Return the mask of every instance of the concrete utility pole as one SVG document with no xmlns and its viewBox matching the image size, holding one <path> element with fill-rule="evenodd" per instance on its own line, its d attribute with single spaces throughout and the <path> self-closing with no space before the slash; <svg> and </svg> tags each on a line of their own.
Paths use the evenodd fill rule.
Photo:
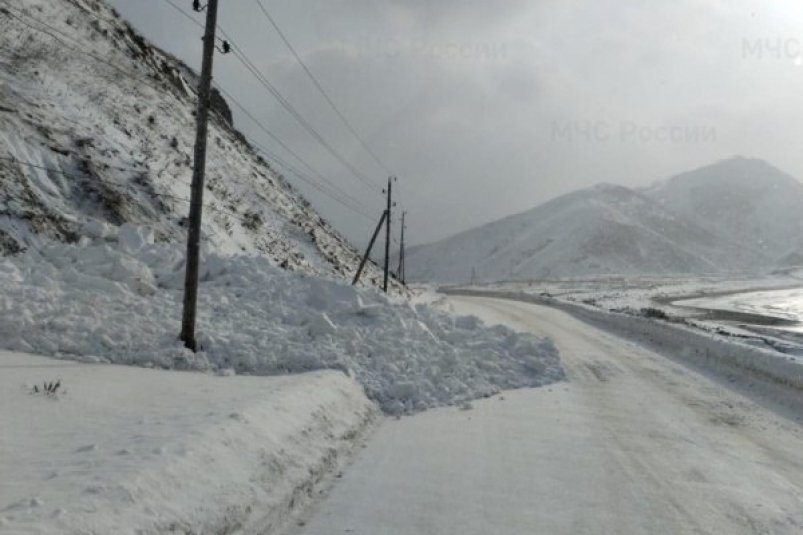
<svg viewBox="0 0 803 535">
<path fill-rule="evenodd" d="M 389 266 L 390 247 L 391 235 L 391 219 L 392 197 L 392 181 L 396 180 L 395 177 L 388 177 L 388 184 L 386 192 L 387 196 L 387 206 L 386 210 L 387 214 L 386 221 L 385 260 L 384 263 L 384 270 L 383 289 L 386 294 L 388 290 Z"/>
<path fill-rule="evenodd" d="M 202 217 L 203 195 L 211 85 L 214 52 L 216 43 L 216 27 L 218 0 L 208 0 L 205 32 L 203 40 L 203 58 L 201 75 L 198 90 L 198 99 L 196 123 L 196 137 L 194 151 L 194 162 L 191 191 L 184 296 L 181 338 L 185 346 L 193 351 L 197 349 L 195 335 L 199 264 L 200 237 Z"/>
</svg>

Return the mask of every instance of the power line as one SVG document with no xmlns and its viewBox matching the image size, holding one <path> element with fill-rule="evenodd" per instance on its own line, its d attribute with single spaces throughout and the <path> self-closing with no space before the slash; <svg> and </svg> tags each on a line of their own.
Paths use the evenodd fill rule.
<svg viewBox="0 0 803 535">
<path fill-rule="evenodd" d="M 345 198 L 358 205 L 362 203 L 349 194 L 317 171 L 294 151 L 289 147 L 277 136 L 272 132 L 229 92 L 218 84 L 214 86 L 240 110 L 248 118 L 255 124 L 265 133 L 275 141 L 298 161 L 335 192 Z M 248 139 L 249 143 L 255 146 L 260 146 L 251 139 Z"/>
<path fill-rule="evenodd" d="M 55 173 L 66 177 L 92 181 L 100 178 L 88 175 L 65 171 L 64 170 L 18 159 L 12 156 L 0 156 L 0 161 L 6 161 L 32 168 L 46 171 L 50 173 Z M 252 225 L 253 221 L 245 218 L 241 215 L 224 209 L 214 204 L 203 204 L 205 210 L 210 210 L 219 214 L 228 216 L 244 226 Z M 185 203 L 190 204 L 191 200 L 189 198 L 167 193 L 161 193 L 153 191 L 147 191 L 146 194 L 159 198 L 168 199 Z M 101 179 L 102 182 L 123 188 L 131 188 L 131 184 L 113 180 Z M 207 231 L 214 237 L 220 236 L 215 232 L 214 228 L 208 227 Z M 186 182 L 178 182 L 182 185 L 190 188 L 190 184 Z M 359 212 L 360 214 L 373 220 L 373 217 Z"/>
<path fill-rule="evenodd" d="M 332 109 L 351 133 L 359 142 L 365 150 L 382 169 L 389 175 L 394 174 L 389 169 L 378 157 L 337 106 L 319 81 L 304 62 L 277 23 L 264 6 L 261 0 L 255 0 L 258 7 L 276 31 L 279 36 L 320 93 Z"/>
<path fill-rule="evenodd" d="M 0 160 L 6 161 L 49 172 L 72 178 L 87 180 L 94 180 L 98 178 L 90 175 L 71 172 L 48 166 L 37 164 L 19 159 L 12 156 L 0 156 Z M 152 191 L 147 193 L 156 197 L 161 197 L 184 202 L 189 203 L 190 199 L 171 194 Z M 238 220 L 242 223 L 246 221 L 236 213 L 222 209 L 214 205 L 205 204 L 204 207 L 230 216 Z M 107 179 L 101 180 L 122 187 L 131 187 L 131 184 Z M 357 213 L 372 220 L 372 216 L 351 206 L 346 206 Z M 177 183 L 189 188 L 190 184 L 184 181 L 176 181 Z M 124 168 L 116 168 L 123 170 L 131 170 Z M 140 174 L 144 171 L 134 171 Z"/>
<path fill-rule="evenodd" d="M 168 4 L 181 14 L 188 20 L 201 29 L 205 29 L 204 24 L 194 18 L 192 15 L 182 8 L 172 0 L 165 0 Z M 217 31 L 227 39 L 230 40 L 229 36 L 219 24 L 217 26 Z M 216 40 L 221 41 L 225 40 L 218 37 Z"/>
<path fill-rule="evenodd" d="M 234 51 L 234 55 L 257 80 L 304 129 L 314 139 L 345 168 L 351 172 L 355 178 L 359 180 L 370 188 L 376 191 L 382 190 L 377 185 L 358 170 L 330 145 L 326 140 L 292 105 L 270 82 L 242 51 L 240 47 L 232 42 L 232 47 Z"/>
<path fill-rule="evenodd" d="M 32 168 L 38 169 L 68 177 L 86 180 L 95 180 L 99 178 L 84 174 L 69 172 L 56 168 L 33 163 L 16 158 L 12 156 L 6 157 L 0 155 L 0 160 L 7 161 Z M 214 205 L 208 204 L 204 204 L 205 208 L 227 215 L 237 220 L 241 223 L 248 222 L 242 216 L 230 211 L 225 210 Z M 146 194 L 158 197 L 189 203 L 190 199 L 172 194 L 150 191 Z M 122 187 L 131 187 L 131 183 L 125 183 L 113 180 L 103 179 L 103 182 Z M 179 183 L 190 188 L 190 184 L 185 182 L 179 182 Z"/>
<path fill-rule="evenodd" d="M 387 174 L 392 175 L 394 174 L 382 161 L 369 146 L 334 102 L 315 75 L 302 59 L 292 44 L 281 29 L 276 21 L 270 14 L 263 4 L 262 0 L 254 0 L 262 13 L 272 26 L 291 53 L 332 109 L 351 133 L 355 137 L 365 150 Z M 401 206 L 406 209 L 404 203 L 400 200 Z M 172 0 L 165 0 L 167 1 L 172 3 Z"/>
<path fill-rule="evenodd" d="M 144 83 L 154 89 L 161 92 L 163 88 L 156 86 L 146 77 L 140 73 L 135 73 L 126 69 L 122 68 L 108 60 L 92 52 L 86 51 L 81 45 L 65 34 L 51 25 L 17 9 L 7 5 L 4 9 L 10 9 L 16 11 L 17 15 L 8 11 L 0 11 L 10 16 L 29 28 L 45 34 L 58 41 L 72 50 L 102 63 L 123 74 L 142 78 Z M 24 17 L 37 23 L 47 28 L 51 31 L 36 26 L 28 22 L 20 17 Z"/>
<path fill-rule="evenodd" d="M 122 68 L 108 60 L 92 52 L 85 50 L 82 45 L 52 26 L 15 8 L 5 5 L 0 12 L 17 20 L 25 26 L 33 30 L 47 35 L 66 46 L 71 50 L 104 64 L 129 77 L 142 79 L 143 83 L 161 93 L 165 91 L 163 84 L 155 85 L 147 74 L 129 70 Z M 315 133 L 324 147 L 347 168 L 354 172 L 354 176 L 373 188 L 377 185 L 373 183 L 358 171 L 333 149 L 314 128 L 309 125 L 297 111 L 291 112 L 294 108 L 277 90 L 275 95 L 285 109 L 297 118 L 302 125 L 306 123 L 312 131 L 310 134 Z M 1 157 L 2 159 L 33 168 L 37 168 L 70 177 L 92 180 L 97 180 L 101 177 L 67 172 L 62 170 L 27 162 L 14 158 Z M 239 50 L 241 57 L 237 54 L 234 55 L 248 67 L 253 68 L 252 73 L 262 82 L 270 87 L 270 82 L 264 77 L 243 52 Z M 189 203 L 190 199 L 166 193 L 159 193 L 149 190 L 146 194 L 156 197 L 167 198 Z M 236 214 L 219 208 L 213 205 L 203 205 L 207 208 L 220 213 L 228 215 L 241 222 L 247 222 Z M 42 26 L 50 29 L 54 33 L 32 24 L 8 11 L 10 8 L 23 17 L 34 21 Z M 108 167 L 141 174 L 144 171 L 112 166 L 104 163 Z M 104 182 L 131 189 L 131 183 L 125 184 L 104 179 Z M 152 75 L 156 80 L 161 81 L 158 76 Z M 363 213 L 367 217 L 371 217 Z"/>
<path fill-rule="evenodd" d="M 153 84 L 151 80 L 142 73 L 127 70 L 94 53 L 84 50 L 82 46 L 59 30 L 48 24 L 19 10 L 15 10 L 23 16 L 50 29 L 53 33 L 29 23 L 12 13 L 4 12 L 30 29 L 47 35 L 74 51 L 106 65 L 125 75 L 142 79 L 144 83 L 159 92 L 163 92 L 164 88 Z M 340 189 L 321 175 L 302 159 L 277 137 L 265 129 L 267 133 L 298 160 L 337 192 L 352 200 L 353 204 L 341 198 L 337 194 L 327 190 L 309 177 L 298 171 L 263 147 L 259 148 L 264 152 L 271 154 L 272 158 L 301 180 L 309 184 L 322 193 L 360 216 L 373 220 L 373 216 L 369 213 L 367 208 L 361 207 L 358 201 Z M 31 167 L 35 167 L 68 176 L 86 179 L 92 178 L 85 175 L 79 175 L 14 159 L 15 162 Z M 169 194 L 150 192 L 155 196 L 190 203 L 189 199 Z M 212 205 L 205 207 L 244 222 L 239 216 Z M 111 168 L 134 173 L 143 173 L 143 169 L 133 169 L 103 164 Z M 259 147 L 254 141 L 246 138 L 250 144 Z M 231 95 L 227 94 L 228 99 L 234 100 Z M 249 111 L 248 117 L 255 119 Z M 115 183 L 120 186 L 127 187 L 125 184 Z M 218 90 L 224 91 L 218 86 Z"/>
<path fill-rule="evenodd" d="M 220 27 L 220 32 L 229 41 L 235 56 L 251 74 L 304 129 L 316 141 L 359 180 L 369 187 L 377 191 L 381 191 L 377 184 L 368 178 L 337 151 L 303 116 L 270 81 L 250 59 L 240 46 L 236 42 L 224 29 Z M 185 17 L 196 25 L 203 26 L 189 14 L 171 0 L 164 0 L 171 6 Z"/>
<path fill-rule="evenodd" d="M 335 196 L 323 189 L 321 185 L 308 177 L 283 160 L 266 148 L 261 146 L 257 145 L 257 149 L 264 153 L 269 160 L 273 161 L 278 165 L 282 167 L 302 181 L 308 184 L 329 197 L 357 214 L 373 220 L 373 216 L 368 213 L 365 208 L 349 204 L 348 202 Z"/>
<path fill-rule="evenodd" d="M 67 177 L 88 180 L 96 180 L 100 177 L 94 177 L 90 175 L 73 172 L 64 171 L 64 170 L 27 161 L 22 160 L 12 156 L 0 156 L 0 160 L 11 162 L 28 167 L 46 171 L 50 173 L 55 173 Z M 147 192 L 158 197 L 164 197 L 189 202 L 189 200 L 181 197 L 170 194 L 154 192 Z M 112 180 L 102 180 L 119 186 L 129 187 L 132 185 Z M 189 187 L 189 183 L 179 182 L 181 184 Z"/>
<path fill-rule="evenodd" d="M 311 185 L 334 200 L 360 214 L 373 220 L 373 216 L 368 214 L 365 207 L 356 208 L 362 203 L 326 178 L 309 164 L 272 132 L 229 92 L 224 89 L 219 83 L 215 83 L 215 87 L 243 113 L 248 118 L 321 181 L 328 185 L 329 191 L 324 186 L 295 169 L 272 153 L 249 139 L 249 143 L 260 148 L 264 152 L 270 154 L 272 159 L 276 161 L 301 180 Z M 220 28 L 220 33 L 229 40 L 230 44 L 235 48 L 235 55 L 258 80 L 260 80 L 260 73 L 245 55 L 242 50 L 223 28 Z M 183 16 L 197 26 L 203 28 L 202 24 L 195 19 L 172 0 L 164 0 Z M 277 93 L 273 95 L 280 103 L 284 97 Z M 244 57 L 245 61 L 237 55 L 238 50 Z M 341 163 L 348 165 L 341 157 Z M 359 174 L 356 170 L 352 171 Z"/>
<path fill-rule="evenodd" d="M 99 62 L 103 63 L 128 76 L 145 78 L 145 75 L 126 70 L 95 54 L 84 50 L 80 45 L 73 45 L 65 40 L 74 41 L 52 26 L 38 19 L 18 10 L 16 11 L 22 15 L 50 29 L 54 32 L 64 37 L 63 39 L 53 34 L 46 30 L 37 27 L 29 23 L 12 13 L 6 13 L 31 29 L 45 34 L 65 45 L 72 50 L 85 55 Z M 357 207 L 349 204 L 330 192 L 325 191 L 322 187 L 316 186 L 317 189 L 334 200 L 362 216 L 373 218 L 368 213 Z M 277 137 L 270 133 L 273 139 L 280 143 L 285 149 L 289 151 L 305 165 L 309 166 L 293 152 Z M 107 164 L 103 164 L 116 169 L 140 173 L 144 171 L 117 167 Z M 153 85 L 148 79 L 146 84 L 160 92 L 164 89 Z M 354 203 L 359 204 L 358 201 L 341 190 L 337 190 L 343 195 L 353 200 Z M 314 186 L 312 179 L 307 178 L 306 181 Z M 327 181 L 332 188 L 338 188 L 332 183 Z M 227 97 L 233 100 L 231 95 L 227 93 Z M 326 180 L 322 175 L 319 175 L 321 179 Z M 253 118 L 250 112 L 248 115 Z M 223 93 L 222 88 L 218 87 Z M 301 177 L 300 172 L 297 176 Z M 166 0 L 172 4 L 170 0 Z M 253 144 L 253 141 L 248 141 Z"/>
<path fill-rule="evenodd" d="M 205 28 L 203 24 L 195 19 L 192 15 L 187 12 L 178 5 L 171 0 L 164 0 L 191 22 L 203 30 Z M 218 27 L 220 29 L 219 24 Z"/>
<path fill-rule="evenodd" d="M 257 148 L 270 155 L 271 159 L 277 160 L 279 164 L 286 168 L 300 179 L 306 182 L 334 200 L 341 203 L 347 208 L 357 214 L 372 220 L 374 219 L 367 211 L 358 207 L 350 205 L 334 197 L 328 192 L 324 190 L 317 184 L 306 177 L 284 162 L 277 156 L 273 155 L 267 148 L 257 146 Z M 65 171 L 55 168 L 24 161 L 14 157 L 8 157 L 0 156 L 0 160 L 8 161 L 73 178 L 78 178 L 90 180 L 94 178 L 89 175 L 79 174 Z M 126 172 L 134 173 L 139 175 L 146 174 L 151 170 L 147 169 L 135 169 L 110 165 L 100 162 L 105 167 Z M 168 198 L 185 202 L 189 202 L 189 200 L 175 195 L 152 192 L 154 196 Z M 234 217 L 239 217 L 235 213 L 224 211 L 212 205 L 203 205 L 211 209 L 220 211 Z M 127 187 L 131 185 L 117 181 L 113 181 L 106 179 L 105 182 L 111 182 L 120 186 Z M 188 182 L 176 180 L 176 182 L 187 187 L 191 187 Z M 242 181 L 234 180 L 234 182 L 241 185 L 245 185 Z"/>
</svg>

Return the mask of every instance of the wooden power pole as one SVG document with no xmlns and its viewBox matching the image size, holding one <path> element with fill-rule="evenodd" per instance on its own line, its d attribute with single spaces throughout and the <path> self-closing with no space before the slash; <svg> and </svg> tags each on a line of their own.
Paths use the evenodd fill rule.
<svg viewBox="0 0 803 535">
<path fill-rule="evenodd" d="M 388 177 L 388 184 L 386 192 L 387 196 L 387 207 L 386 209 L 387 215 L 385 223 L 386 225 L 385 256 L 384 263 L 384 270 L 383 289 L 386 294 L 388 290 L 389 266 L 390 247 L 391 235 L 391 224 L 392 194 L 392 182 L 396 177 Z"/>
<path fill-rule="evenodd" d="M 204 179 L 205 170 L 208 126 L 213 59 L 216 42 L 215 34 L 216 30 L 218 0 L 208 0 L 205 32 L 203 40 L 203 58 L 201 76 L 199 81 L 196 126 L 196 137 L 194 149 L 194 163 L 191 190 L 186 266 L 181 337 L 185 346 L 193 351 L 197 349 L 195 335 L 200 245 L 200 237 L 202 217 Z"/>
<path fill-rule="evenodd" d="M 399 261 L 397 272 L 398 277 L 401 283 L 405 285 L 405 251 L 404 238 L 406 225 L 405 220 L 406 215 L 406 211 L 402 212 L 400 231 L 401 235 L 400 236 Z"/>
<path fill-rule="evenodd" d="M 382 215 L 377 225 L 371 238 L 368 246 L 357 271 L 353 279 L 352 285 L 354 285 L 358 282 L 365 265 L 370 255 L 372 249 L 380 230 L 388 215 L 388 211 L 383 211 Z"/>
</svg>

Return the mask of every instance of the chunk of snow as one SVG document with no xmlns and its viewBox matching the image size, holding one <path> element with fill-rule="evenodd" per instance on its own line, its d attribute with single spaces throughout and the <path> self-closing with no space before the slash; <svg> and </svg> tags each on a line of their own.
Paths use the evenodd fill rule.
<svg viewBox="0 0 803 535">
<path fill-rule="evenodd" d="M 112 226 L 97 220 L 92 220 L 84 224 L 82 230 L 82 234 L 87 237 L 94 239 L 104 239 L 109 236 L 113 235 Z"/>
<path fill-rule="evenodd" d="M 0 261 L 0 347 L 80 360 L 100 359 L 117 363 L 242 374 L 273 375 L 331 368 L 353 374 L 365 387 L 367 394 L 389 413 L 406 413 L 487 396 L 503 389 L 541 386 L 564 378 L 555 346 L 549 341 L 498 326 L 488 328 L 475 317 L 456 318 L 427 305 L 392 301 L 379 291 L 283 271 L 264 258 L 244 255 L 223 256 L 207 251 L 202 257 L 197 326 L 200 349 L 196 354 L 184 348 L 178 339 L 183 291 L 183 247 L 153 243 L 152 234 L 139 227 L 125 225 L 119 230 L 120 244 L 102 242 L 82 247 L 56 243 Z"/>
<path fill-rule="evenodd" d="M 118 235 L 118 241 L 121 249 L 131 253 L 135 253 L 141 250 L 146 246 L 154 244 L 154 236 L 153 231 L 141 226 L 137 226 L 132 224 L 126 223 L 120 227 Z"/>
</svg>

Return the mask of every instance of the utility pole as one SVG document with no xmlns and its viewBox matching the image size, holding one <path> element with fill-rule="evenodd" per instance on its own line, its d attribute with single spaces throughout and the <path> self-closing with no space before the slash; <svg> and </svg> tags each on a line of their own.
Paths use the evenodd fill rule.
<svg viewBox="0 0 803 535">
<path fill-rule="evenodd" d="M 386 192 L 387 196 L 387 206 L 386 210 L 387 214 L 386 221 L 385 260 L 384 263 L 384 270 L 383 289 L 386 294 L 388 290 L 389 266 L 390 247 L 391 235 L 391 219 L 392 197 L 392 181 L 397 179 L 394 177 L 388 177 L 388 184 Z"/>
<path fill-rule="evenodd" d="M 406 225 L 405 220 L 406 215 L 406 211 L 403 210 L 401 220 L 401 234 L 400 239 L 399 262 L 397 272 L 399 280 L 403 284 L 405 284 L 404 264 L 405 258 L 405 254 L 404 237 Z"/>
<path fill-rule="evenodd" d="M 218 0 L 208 0 L 205 32 L 203 40 L 203 58 L 201 76 L 199 81 L 196 126 L 196 137 L 194 151 L 194 162 L 191 191 L 185 281 L 181 338 L 187 348 L 193 351 L 197 349 L 195 335 L 201 226 L 202 216 L 204 179 L 206 158 L 207 138 L 213 58 L 216 42 L 215 38 Z M 198 2 L 193 5 L 198 9 Z"/>
<path fill-rule="evenodd" d="M 386 219 L 388 215 L 388 211 L 383 211 L 382 215 L 375 229 L 365 253 L 362 259 L 358 269 L 352 281 L 352 285 L 354 285 L 358 282 L 365 265 L 370 255 L 373 246 L 381 228 Z"/>
</svg>

